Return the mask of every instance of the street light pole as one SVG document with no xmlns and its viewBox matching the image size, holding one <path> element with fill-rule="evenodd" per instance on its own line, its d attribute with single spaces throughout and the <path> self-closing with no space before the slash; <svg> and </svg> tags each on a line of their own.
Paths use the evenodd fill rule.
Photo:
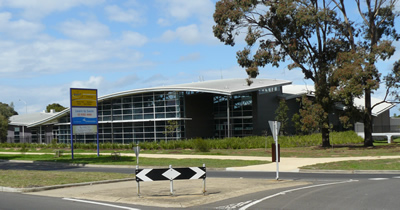
<svg viewBox="0 0 400 210">
<path fill-rule="evenodd" d="M 25 140 L 24 135 L 24 125 L 22 125 L 22 139 Z M 23 100 L 19 99 L 19 101 L 21 101 L 25 103 L 26 111 L 26 115 L 27 113 L 27 103 Z"/>
</svg>

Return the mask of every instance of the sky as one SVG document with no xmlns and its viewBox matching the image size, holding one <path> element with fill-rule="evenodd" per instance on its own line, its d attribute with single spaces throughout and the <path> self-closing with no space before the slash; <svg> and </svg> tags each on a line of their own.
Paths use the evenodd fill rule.
<svg viewBox="0 0 400 210">
<path fill-rule="evenodd" d="M 215 0 L 69 0 L 65 1 L 51 0 L 0 0 L 0 102 L 9 104 L 13 102 L 16 111 L 20 114 L 45 111 L 47 104 L 58 103 L 69 108 L 69 88 L 87 88 L 98 89 L 99 96 L 127 90 L 220 79 L 237 78 L 247 78 L 246 71 L 237 64 L 236 52 L 244 47 L 244 41 L 238 41 L 234 47 L 225 45 L 213 36 L 212 27 L 215 24 L 212 17 L 215 10 Z M 267 66 L 261 69 L 259 78 L 290 80 L 295 84 L 313 84 L 305 79 L 300 69 L 290 70 L 283 64 L 278 67 Z M 391 59 L 380 63 L 378 67 L 385 76 L 395 61 L 400 59 L 400 42 L 395 42 L 397 52 Z M 383 98 L 384 89 L 380 88 L 372 97 Z M 400 112 L 398 107 L 392 109 L 392 114 Z"/>
</svg>

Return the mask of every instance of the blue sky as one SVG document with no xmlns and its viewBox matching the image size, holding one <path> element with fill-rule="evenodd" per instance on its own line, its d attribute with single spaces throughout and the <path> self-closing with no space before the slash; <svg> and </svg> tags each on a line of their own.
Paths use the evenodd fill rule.
<svg viewBox="0 0 400 210">
<path fill-rule="evenodd" d="M 235 47 L 226 46 L 214 37 L 212 31 L 213 21 L 212 16 L 215 9 L 215 0 L 91 0 L 70 0 L 66 1 L 50 0 L 0 0 L 0 102 L 8 103 L 13 102 L 16 110 L 21 114 L 43 111 L 48 104 L 56 103 L 69 107 L 69 88 L 97 88 L 100 96 L 120 91 L 141 88 L 196 82 L 201 78 L 208 80 L 232 78 L 247 78 L 245 71 L 237 65 L 236 52 L 244 46 L 243 41 L 239 41 Z M 268 66 L 260 71 L 260 78 L 292 80 L 294 84 L 312 84 L 312 82 L 303 80 L 303 75 L 299 69 L 289 71 L 284 63 L 278 68 Z M 384 75 L 395 61 L 400 59 L 400 43 L 396 43 L 398 51 L 389 61 L 382 62 L 379 66 Z M 373 96 L 378 98 L 383 96 L 383 88 Z M 399 114 L 398 108 L 392 110 Z"/>
</svg>

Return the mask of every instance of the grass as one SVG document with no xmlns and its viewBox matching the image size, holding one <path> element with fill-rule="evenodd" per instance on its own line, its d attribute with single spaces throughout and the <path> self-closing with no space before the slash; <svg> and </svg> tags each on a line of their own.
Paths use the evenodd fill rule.
<svg viewBox="0 0 400 210">
<path fill-rule="evenodd" d="M 70 172 L 48 171 L 22 170 L 0 170 L 0 186 L 10 187 L 17 188 L 22 188 L 39 187 L 57 185 L 76 183 L 92 182 L 96 181 L 109 180 L 121 179 L 130 178 L 134 178 L 134 175 L 130 174 L 111 173 L 89 172 Z"/>
<path fill-rule="evenodd" d="M 30 155 L 18 154 L 12 155 L 0 154 L 0 159 L 9 160 L 20 160 L 41 161 L 52 162 L 65 163 L 84 164 L 117 165 L 129 165 L 133 166 L 136 165 L 136 158 L 134 157 L 121 156 L 118 160 L 113 160 L 110 155 L 102 155 L 98 158 L 97 155 L 74 155 L 74 159 L 72 160 L 70 155 L 64 155 L 58 158 L 54 158 L 54 155 Z M 206 163 L 206 167 L 213 168 L 217 168 L 236 167 L 252 165 L 265 164 L 270 163 L 269 161 L 237 160 L 226 160 L 204 159 L 175 159 L 163 158 L 161 159 L 157 158 L 139 158 L 139 165 L 144 166 L 148 166 L 167 167 L 171 165 L 175 167 L 188 167 L 201 166 Z"/>
<path fill-rule="evenodd" d="M 324 163 L 307 166 L 302 167 L 302 169 L 328 170 L 400 170 L 400 159 L 379 159 L 377 160 L 361 160 L 343 161 L 328 163 Z"/>
</svg>

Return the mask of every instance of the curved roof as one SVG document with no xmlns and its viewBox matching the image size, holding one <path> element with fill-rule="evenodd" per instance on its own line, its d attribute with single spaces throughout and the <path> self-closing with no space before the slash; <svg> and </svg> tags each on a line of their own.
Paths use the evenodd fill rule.
<svg viewBox="0 0 400 210">
<path fill-rule="evenodd" d="M 249 92 L 269 87 L 280 86 L 291 84 L 291 82 L 286 80 L 266 79 L 252 79 L 253 83 L 249 86 L 246 79 L 225 79 L 223 80 L 216 80 L 174 85 L 158 87 L 138 89 L 131 90 L 114 93 L 99 97 L 97 101 L 102 101 L 108 99 L 136 94 L 149 92 L 168 91 L 191 91 L 198 92 L 211 93 L 225 95 L 231 95 Z M 25 125 L 29 127 L 32 127 L 50 122 L 58 118 L 63 116 L 69 112 L 69 107 L 61 112 L 53 113 L 32 113 L 35 114 L 44 114 L 39 117 L 29 120 L 26 115 L 21 115 L 15 118 L 14 117 L 15 121 L 11 120 L 13 125 Z"/>
<path fill-rule="evenodd" d="M 292 83 L 286 80 L 264 79 L 252 79 L 253 83 L 249 86 L 246 79 L 225 79 L 223 80 L 215 80 L 175 85 L 150 88 L 136 89 L 127 91 L 119 92 L 99 97 L 99 101 L 112 98 L 117 97 L 148 92 L 163 91 L 189 91 L 211 93 L 225 95 L 232 95 L 261 89 L 269 87 L 288 85 Z"/>
</svg>

